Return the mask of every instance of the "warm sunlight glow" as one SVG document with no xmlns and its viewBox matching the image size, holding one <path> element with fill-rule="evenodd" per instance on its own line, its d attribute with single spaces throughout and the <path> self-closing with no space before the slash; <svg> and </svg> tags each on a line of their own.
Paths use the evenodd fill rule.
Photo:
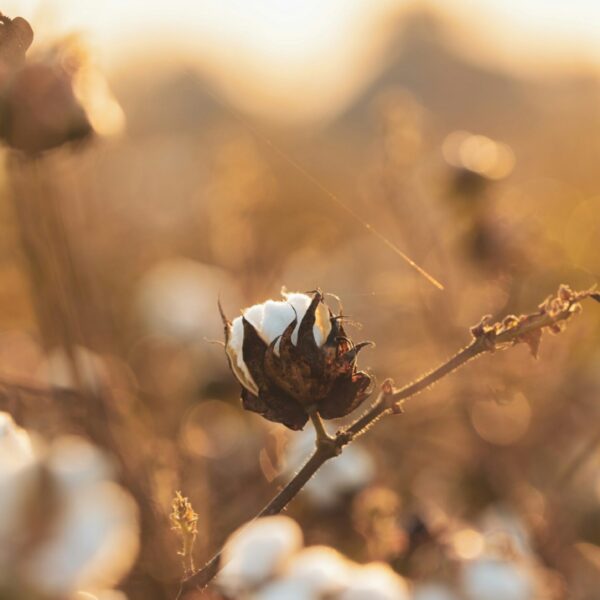
<svg viewBox="0 0 600 600">
<path fill-rule="evenodd" d="M 35 24 L 38 42 L 56 38 L 57 33 L 79 31 L 96 49 L 102 66 L 121 67 L 125 61 L 152 53 L 159 60 L 180 60 L 200 66 L 231 101 L 241 108 L 272 118 L 319 119 L 332 114 L 348 103 L 366 81 L 385 49 L 389 35 L 393 35 L 395 18 L 405 9 L 428 8 L 449 17 L 456 29 L 452 41 L 473 61 L 492 61 L 517 70 L 532 69 L 538 73 L 542 64 L 548 60 L 570 65 L 583 60 L 600 60 L 600 44 L 597 32 L 600 4 L 583 0 L 568 3 L 538 0 L 522 3 L 493 0 L 458 0 L 451 4 L 437 0 L 339 0 L 294 2 L 289 0 L 206 0 L 200 3 L 190 0 L 173 0 L 168 3 L 148 3 L 141 0 L 105 0 L 101 3 L 90 0 L 10 0 L 2 4 L 5 13 L 20 13 Z"/>
</svg>

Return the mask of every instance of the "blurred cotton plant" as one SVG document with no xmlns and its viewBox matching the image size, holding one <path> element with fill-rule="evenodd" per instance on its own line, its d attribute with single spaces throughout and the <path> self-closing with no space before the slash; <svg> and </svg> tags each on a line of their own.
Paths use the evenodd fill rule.
<svg viewBox="0 0 600 600">
<path fill-rule="evenodd" d="M 462 587 L 467 600 L 530 600 L 537 597 L 536 588 L 537 583 L 533 572 L 520 562 L 490 557 L 483 557 L 466 563 L 463 568 L 462 579 Z"/>
<path fill-rule="evenodd" d="M 315 507 L 323 509 L 331 509 L 336 507 L 345 499 L 359 492 L 371 483 L 376 475 L 375 462 L 368 450 L 359 442 L 348 447 L 345 452 L 325 464 L 305 486 L 303 492 L 308 499 Z M 289 476 L 293 475 L 302 465 L 315 447 L 316 439 L 314 430 L 308 429 L 292 436 L 286 450 L 285 457 L 285 473 Z"/>
<path fill-rule="evenodd" d="M 81 438 L 63 437 L 46 446 L 15 424 L 11 416 L 0 412 L 0 597 L 17 600 L 36 598 L 63 600 L 72 597 L 80 590 L 93 594 L 110 589 L 127 573 L 135 561 L 138 549 L 138 525 L 137 508 L 130 495 L 115 482 L 110 464 L 100 451 Z"/>
<path fill-rule="evenodd" d="M 217 586 L 227 598 L 243 600 L 348 600 L 408 600 L 410 596 L 408 583 L 383 562 L 358 565 L 330 547 L 322 546 L 303 547 L 303 535 L 297 524 L 290 517 L 276 516 L 262 518 L 245 525 L 231 535 L 225 546 L 223 559 L 224 567 L 217 577 Z"/>
<path fill-rule="evenodd" d="M 18 17 L 13 19 L 0 15 L 0 80 L 3 90 L 0 94 L 0 137 L 12 148 L 33 156 L 70 142 L 85 139 L 96 132 L 102 135 L 119 133 L 124 125 L 124 114 L 112 95 L 102 74 L 91 62 L 88 54 L 75 36 L 63 41 L 31 58 L 25 56 L 34 39 L 33 32 L 27 21 Z"/>
</svg>

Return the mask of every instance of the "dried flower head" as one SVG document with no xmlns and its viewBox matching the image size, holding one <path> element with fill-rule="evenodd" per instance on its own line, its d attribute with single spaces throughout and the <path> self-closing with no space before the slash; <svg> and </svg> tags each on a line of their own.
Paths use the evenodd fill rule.
<svg viewBox="0 0 600 600">
<path fill-rule="evenodd" d="M 172 529 L 180 535 L 182 542 L 182 548 L 178 554 L 183 557 L 185 572 L 194 572 L 193 549 L 198 530 L 197 529 L 198 514 L 194 510 L 191 503 L 188 498 L 183 496 L 181 492 L 177 490 L 172 502 L 172 511 L 170 515 L 170 520 L 172 525 Z"/>
<path fill-rule="evenodd" d="M 325 419 L 342 417 L 358 407 L 368 395 L 371 377 L 356 368 L 357 353 L 372 342 L 364 342 L 354 345 L 344 332 L 342 315 L 335 315 L 325 303 L 322 292 L 316 291 L 312 295 L 297 293 L 283 294 L 285 301 L 268 301 L 244 310 L 242 316 L 230 322 L 221 311 L 225 328 L 226 351 L 232 371 L 242 386 L 242 400 L 244 408 L 258 413 L 272 421 L 279 422 L 294 430 L 302 429 L 310 414 L 318 412 Z"/>
<path fill-rule="evenodd" d="M 500 322 L 493 322 L 491 315 L 484 316 L 478 324 L 471 328 L 471 333 L 475 339 L 480 340 L 485 344 L 488 350 L 492 351 L 503 346 L 524 343 L 528 346 L 533 356 L 537 358 L 544 329 L 554 334 L 562 333 L 572 316 L 582 311 L 581 301 L 589 297 L 600 302 L 600 294 L 593 289 L 582 291 L 574 291 L 568 285 L 562 284 L 555 295 L 548 296 L 538 307 L 538 311 L 530 314 L 517 316 L 509 315 Z"/>
<path fill-rule="evenodd" d="M 6 70 L 23 62 L 25 58 L 25 53 L 33 41 L 33 31 L 30 25 L 25 19 L 18 17 L 11 19 L 0 13 L 0 72 Z"/>
<path fill-rule="evenodd" d="M 121 109 L 110 93 L 107 83 L 98 70 L 94 68 L 75 38 L 65 40 L 34 59 L 26 58 L 26 53 L 33 40 L 33 32 L 28 22 L 20 17 L 10 19 L 0 14 L 0 139 L 10 147 L 30 155 L 36 155 L 67 143 L 90 138 L 94 132 L 101 134 L 115 133 L 122 128 L 124 118 Z"/>
</svg>

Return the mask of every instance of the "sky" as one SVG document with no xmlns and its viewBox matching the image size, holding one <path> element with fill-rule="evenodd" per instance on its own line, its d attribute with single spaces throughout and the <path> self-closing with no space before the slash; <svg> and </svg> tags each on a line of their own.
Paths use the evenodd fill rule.
<svg viewBox="0 0 600 600">
<path fill-rule="evenodd" d="M 185 55 L 187 61 L 197 63 L 225 94 L 237 99 L 250 111 L 293 113 L 310 118 L 335 112 L 372 76 L 383 53 L 386 25 L 405 10 L 421 5 L 432 7 L 447 16 L 456 26 L 455 43 L 464 56 L 478 62 L 488 62 L 509 70 L 534 75 L 585 63 L 600 70 L 600 0 L 168 0 L 3 0 L 3 9 L 8 16 L 19 14 L 32 20 L 39 43 L 73 31 L 83 34 L 99 64 L 110 71 L 126 62 L 154 54 L 166 59 Z"/>
</svg>

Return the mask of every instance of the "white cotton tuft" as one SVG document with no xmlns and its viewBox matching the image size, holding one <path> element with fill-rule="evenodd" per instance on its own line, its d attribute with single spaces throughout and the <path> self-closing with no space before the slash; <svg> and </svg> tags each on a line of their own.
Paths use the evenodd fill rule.
<svg viewBox="0 0 600 600">
<path fill-rule="evenodd" d="M 412 600 L 458 600 L 457 596 L 454 593 L 448 586 L 437 583 L 426 583 L 417 586 L 413 593 Z"/>
<path fill-rule="evenodd" d="M 225 593 L 234 597 L 264 582 L 276 574 L 290 557 L 302 547 L 303 539 L 300 527 L 290 517 L 280 516 L 260 518 L 244 525 L 230 536 L 223 550 L 223 567 L 216 579 L 217 583 Z"/>
<path fill-rule="evenodd" d="M 339 600 L 409 600 L 410 594 L 408 585 L 404 579 L 390 568 L 387 564 L 374 562 L 363 566 L 357 566 L 352 571 L 352 576 L 347 588 L 339 597 Z"/>
<path fill-rule="evenodd" d="M 60 439 L 50 448 L 46 466 L 51 477 L 58 507 L 53 519 L 49 523 L 48 535 L 32 554 L 27 570 L 31 579 L 38 588 L 51 595 L 63 596 L 75 589 L 103 589 L 115 585 L 131 568 L 138 551 L 138 530 L 137 509 L 130 495 L 110 480 L 110 469 L 101 453 L 83 439 L 69 437 Z"/>
<path fill-rule="evenodd" d="M 533 594 L 533 583 L 526 570 L 516 563 L 497 559 L 481 559 L 465 564 L 463 574 L 463 585 L 466 597 L 470 600 L 530 600 Z"/>
<path fill-rule="evenodd" d="M 349 572 L 351 563 L 343 556 L 332 548 L 324 546 L 314 546 L 306 548 L 294 556 L 286 571 L 286 576 L 292 579 L 301 580 L 307 583 L 316 594 L 332 594 L 342 589 L 346 584 L 350 576 Z"/>
<path fill-rule="evenodd" d="M 371 483 L 375 476 L 375 463 L 368 451 L 358 441 L 353 444 L 348 445 L 340 455 L 326 462 L 308 482 L 301 492 L 307 496 L 311 502 L 322 508 L 329 508 L 335 506 L 345 494 L 357 492 Z M 313 429 L 307 429 L 301 432 L 295 433 L 288 446 L 286 453 L 286 470 L 291 474 L 295 473 L 302 465 L 311 453 L 315 446 L 315 433 Z"/>
<path fill-rule="evenodd" d="M 216 316 L 217 300 L 220 295 L 235 302 L 239 295 L 234 281 L 226 272 L 218 268 L 185 257 L 177 257 L 158 262 L 149 268 L 138 283 L 136 295 L 136 308 L 146 329 L 151 333 L 168 336 L 184 342 L 201 340 L 204 336 L 211 339 L 222 336 L 222 328 Z"/>
<path fill-rule="evenodd" d="M 312 300 L 311 296 L 301 293 L 283 293 L 285 300 L 281 301 L 268 300 L 261 304 L 254 305 L 242 311 L 244 317 L 256 330 L 265 342 L 269 344 L 284 332 L 297 315 L 298 322 L 292 336 L 292 343 L 297 344 L 298 328 Z M 244 332 L 242 316 L 233 319 L 226 351 L 230 358 L 234 372 L 242 385 L 255 394 L 259 391 L 251 376 L 243 359 L 243 338 Z M 318 346 L 324 344 L 331 329 L 330 318 L 328 308 L 321 302 L 316 311 L 316 318 L 312 333 Z"/>
<path fill-rule="evenodd" d="M 0 481 L 27 466 L 35 459 L 31 440 L 27 432 L 23 429 L 16 425 L 11 415 L 4 412 L 0 412 Z"/>
<path fill-rule="evenodd" d="M 14 537 L 19 529 L 23 518 L 21 508 L 26 505 L 35 485 L 36 477 L 35 467 L 36 461 L 33 447 L 28 433 L 17 425 L 8 413 L 0 412 L 0 579 L 2 579 L 2 572 L 5 568 L 14 551 Z"/>
<path fill-rule="evenodd" d="M 314 595 L 314 590 L 307 581 L 295 579 L 290 579 L 284 578 L 268 583 L 257 591 L 249 596 L 250 600 L 314 600 L 322 597 Z"/>
<path fill-rule="evenodd" d="M 324 546 L 313 546 L 302 550 L 291 557 L 279 579 L 266 585 L 252 597 L 252 600 L 278 600 L 282 598 L 289 600 L 311 600 L 315 598 L 326 598 L 333 597 L 344 589 L 350 577 L 349 571 L 351 563 L 344 557 L 332 548 Z"/>
</svg>

